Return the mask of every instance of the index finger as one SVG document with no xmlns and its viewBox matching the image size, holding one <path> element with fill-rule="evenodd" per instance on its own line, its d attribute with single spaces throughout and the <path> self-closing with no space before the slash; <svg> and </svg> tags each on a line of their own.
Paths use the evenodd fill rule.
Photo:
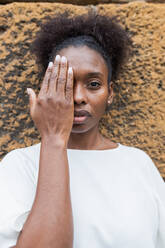
<svg viewBox="0 0 165 248">
<path fill-rule="evenodd" d="M 41 87 L 39 94 L 39 96 L 43 95 L 47 92 L 48 88 L 49 79 L 52 71 L 53 63 L 54 62 L 49 62 L 48 67 L 45 74 Z"/>
</svg>

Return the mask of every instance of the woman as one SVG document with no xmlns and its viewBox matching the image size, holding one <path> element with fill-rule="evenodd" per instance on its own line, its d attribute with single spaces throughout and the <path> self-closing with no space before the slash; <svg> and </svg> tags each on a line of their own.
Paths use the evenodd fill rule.
<svg viewBox="0 0 165 248">
<path fill-rule="evenodd" d="M 128 54 L 131 42 L 124 30 L 111 18 L 89 14 L 70 19 L 66 16 L 59 16 L 50 20 L 44 24 L 33 44 L 33 50 L 37 57 L 37 63 L 42 66 L 44 77 L 38 97 L 32 89 L 27 89 L 30 100 L 30 112 L 33 120 L 41 135 L 41 143 L 27 148 L 18 149 L 11 152 L 3 159 L 0 169 L 0 194 L 1 198 L 0 211 L 0 248 L 6 248 L 14 246 L 18 248 L 57 248 L 85 248 L 89 247 L 96 248 L 165 248 L 165 185 L 157 169 L 147 154 L 138 149 L 114 143 L 101 135 L 98 128 L 99 120 L 113 101 L 113 91 L 112 82 L 118 76 L 119 70 Z"/>
</svg>

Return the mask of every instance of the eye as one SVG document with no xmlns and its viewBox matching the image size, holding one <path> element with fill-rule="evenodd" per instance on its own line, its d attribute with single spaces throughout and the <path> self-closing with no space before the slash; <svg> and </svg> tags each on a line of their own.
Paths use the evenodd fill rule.
<svg viewBox="0 0 165 248">
<path fill-rule="evenodd" d="M 91 82 L 87 85 L 91 88 L 95 88 L 94 89 L 100 88 L 101 83 L 100 85 L 100 83 L 96 81 L 93 81 Z"/>
</svg>

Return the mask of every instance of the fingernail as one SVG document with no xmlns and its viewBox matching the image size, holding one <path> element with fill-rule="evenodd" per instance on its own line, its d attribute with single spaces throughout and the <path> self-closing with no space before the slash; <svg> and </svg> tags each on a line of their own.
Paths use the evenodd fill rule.
<svg viewBox="0 0 165 248">
<path fill-rule="evenodd" d="M 67 60 L 65 56 L 64 56 L 63 55 L 61 60 L 64 64 Z"/>
<path fill-rule="evenodd" d="M 50 69 L 53 65 L 53 62 L 49 62 L 48 66 Z"/>
<path fill-rule="evenodd" d="M 60 59 L 60 55 L 56 55 L 56 61 L 59 61 Z"/>
<path fill-rule="evenodd" d="M 27 88 L 27 92 L 29 96 L 30 93 L 30 88 Z"/>
<path fill-rule="evenodd" d="M 72 73 L 73 71 L 72 67 L 69 67 L 68 72 L 68 73 Z"/>
</svg>

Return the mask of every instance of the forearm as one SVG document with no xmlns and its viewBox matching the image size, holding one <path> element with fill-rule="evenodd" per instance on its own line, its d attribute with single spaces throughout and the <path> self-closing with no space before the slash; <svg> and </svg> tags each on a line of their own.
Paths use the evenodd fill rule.
<svg viewBox="0 0 165 248">
<path fill-rule="evenodd" d="M 31 212 L 23 228 L 22 234 L 20 236 L 17 243 L 17 248 L 72 248 L 73 238 L 73 224 L 71 203 L 70 196 L 69 175 L 69 171 L 67 155 L 67 150 L 63 144 L 59 144 L 54 141 L 58 138 L 46 138 L 42 139 L 41 146 L 40 157 L 39 174 L 36 195 Z"/>
</svg>

